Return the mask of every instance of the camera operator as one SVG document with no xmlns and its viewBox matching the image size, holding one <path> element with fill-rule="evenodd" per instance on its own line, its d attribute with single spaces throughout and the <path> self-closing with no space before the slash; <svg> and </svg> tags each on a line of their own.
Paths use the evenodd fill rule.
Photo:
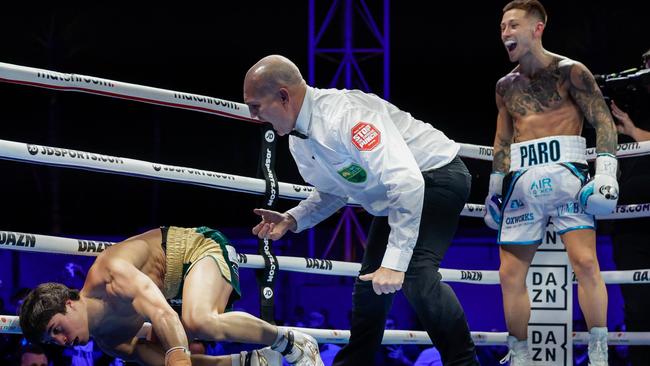
<svg viewBox="0 0 650 366">
<path fill-rule="evenodd" d="M 650 267 L 650 238 L 647 229 L 650 225 L 650 217 L 623 220 L 616 220 L 612 236 L 614 259 L 618 270 L 625 270 L 644 269 Z M 629 105 L 627 112 L 620 108 L 612 98 L 611 106 L 612 114 L 616 120 L 620 143 L 650 140 L 650 83 L 636 90 L 637 94 L 636 102 Z M 632 157 L 619 160 L 621 175 L 619 179 L 620 189 L 619 205 L 650 202 L 650 192 L 647 188 L 650 184 L 650 155 Z M 650 285 L 636 284 L 620 285 L 625 304 L 624 310 L 627 332 L 650 331 Z M 650 357 L 650 346 L 630 346 L 630 359 L 633 365 L 646 365 Z M 650 49 L 643 54 L 643 68 L 650 69 Z"/>
<path fill-rule="evenodd" d="M 650 140 L 650 131 L 647 131 L 635 125 L 633 121 L 626 112 L 622 110 L 616 105 L 615 101 L 612 101 L 611 106 L 612 115 L 616 118 L 617 122 L 616 126 L 619 133 L 631 137 L 635 141 L 645 141 Z"/>
<path fill-rule="evenodd" d="M 650 128 L 648 119 L 650 118 L 647 105 L 650 100 L 650 82 L 642 86 L 645 87 L 645 93 L 641 92 L 641 103 L 635 103 L 637 104 L 642 104 L 635 107 L 642 109 L 637 114 L 640 119 L 643 119 L 642 124 L 646 124 L 645 129 L 640 127 L 634 123 L 633 119 L 612 100 L 611 106 L 612 114 L 616 119 L 618 132 L 630 137 L 635 141 L 645 141 L 650 140 Z M 642 55 L 643 61 L 643 68 L 650 70 L 650 49 Z"/>
</svg>

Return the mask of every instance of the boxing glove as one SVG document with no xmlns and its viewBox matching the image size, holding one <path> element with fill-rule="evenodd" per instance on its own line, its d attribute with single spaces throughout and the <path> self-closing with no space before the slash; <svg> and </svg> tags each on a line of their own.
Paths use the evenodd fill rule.
<svg viewBox="0 0 650 366">
<path fill-rule="evenodd" d="M 502 205 L 502 189 L 504 173 L 498 172 L 493 172 L 490 176 L 489 190 L 485 202 L 485 209 L 484 220 L 487 226 L 495 230 L 499 229 L 501 223 L 502 213 L 501 215 Z"/>
<path fill-rule="evenodd" d="M 581 189 L 578 194 L 578 201 L 586 213 L 594 215 L 606 215 L 612 213 L 615 209 L 618 201 L 619 189 L 616 177 L 617 171 L 617 161 L 616 157 L 610 154 L 598 154 L 596 161 L 596 171 L 594 177 L 587 182 Z"/>
</svg>

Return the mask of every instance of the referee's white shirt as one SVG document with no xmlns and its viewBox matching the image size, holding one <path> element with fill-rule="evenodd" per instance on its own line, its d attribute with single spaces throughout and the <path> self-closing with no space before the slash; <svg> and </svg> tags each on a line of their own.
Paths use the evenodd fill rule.
<svg viewBox="0 0 650 366">
<path fill-rule="evenodd" d="M 296 124 L 295 130 L 307 136 L 307 140 L 290 135 L 289 146 L 303 180 L 317 188 L 309 197 L 287 212 L 297 220 L 297 232 L 314 226 L 344 206 L 349 198 L 362 205 L 365 210 L 376 216 L 388 216 L 390 233 L 386 251 L 382 263 L 383 267 L 406 272 L 418 235 L 424 196 L 424 182 L 421 172 L 441 167 L 449 163 L 458 153 L 460 146 L 429 124 L 420 121 L 386 101 L 374 95 L 355 90 L 320 89 L 308 87 Z"/>
</svg>

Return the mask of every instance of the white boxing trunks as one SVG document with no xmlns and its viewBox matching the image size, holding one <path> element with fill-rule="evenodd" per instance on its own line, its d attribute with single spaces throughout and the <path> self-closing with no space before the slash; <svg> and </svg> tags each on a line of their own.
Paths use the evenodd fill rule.
<svg viewBox="0 0 650 366">
<path fill-rule="evenodd" d="M 588 167 L 586 159 L 586 146 L 585 139 L 579 136 L 553 136 L 511 144 L 511 163 L 510 172 L 504 180 L 503 191 L 502 220 L 497 239 L 499 244 L 541 244 L 547 223 L 550 217 L 559 235 L 577 229 L 595 229 L 595 219 L 593 215 L 586 214 L 576 198 L 578 192 L 588 179 Z"/>
</svg>

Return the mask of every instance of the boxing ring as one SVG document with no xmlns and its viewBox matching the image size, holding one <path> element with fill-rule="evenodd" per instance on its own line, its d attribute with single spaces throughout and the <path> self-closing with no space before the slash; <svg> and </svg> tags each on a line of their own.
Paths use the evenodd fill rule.
<svg viewBox="0 0 650 366">
<path fill-rule="evenodd" d="M 273 199 L 278 197 L 297 200 L 307 198 L 313 187 L 280 182 L 273 175 L 260 179 L 186 167 L 170 165 L 71 149 L 10 141 L 0 140 L 0 159 L 43 165 L 86 170 L 203 186 L 215 189 L 262 195 L 269 190 L 269 178 L 278 188 L 272 192 Z M 0 63 L 0 81 L 63 91 L 75 91 L 202 112 L 259 124 L 260 121 L 250 118 L 247 105 L 216 98 L 132 84 L 77 74 L 67 74 L 46 70 Z M 554 325 L 563 325 L 564 339 L 555 346 L 565 356 L 545 365 L 571 363 L 572 348 L 568 344 L 588 344 L 588 332 L 572 332 L 572 274 L 567 257 L 551 229 L 547 233 L 529 273 L 529 292 L 544 286 L 537 284 L 536 277 L 564 275 L 565 283 L 557 285 L 563 293 L 564 308 L 544 307 L 532 310 L 531 327 L 535 332 L 535 324 L 542 324 L 540 329 L 544 329 L 544 320 L 550 317 L 554 319 Z M 0 249 L 88 256 L 95 256 L 114 243 L 98 241 L 65 238 L 0 230 Z M 270 261 L 266 256 L 238 253 L 238 261 L 241 268 L 262 269 L 277 268 L 284 271 L 329 275 L 357 277 L 361 264 L 314 258 L 275 256 Z M 440 269 L 443 281 L 471 283 L 478 285 L 494 285 L 499 283 L 498 271 L 455 269 Z M 602 271 L 605 284 L 650 284 L 650 269 L 625 271 Z M 428 336 L 424 331 L 386 330 L 382 344 L 432 344 Z M 650 202 L 618 206 L 614 212 L 598 219 L 618 220 L 650 216 Z M 609 332 L 609 345 L 650 345 L 650 330 L 646 332 Z M 347 343 L 350 334 L 348 330 L 296 328 L 315 337 L 319 343 Z M 492 161 L 492 147 L 461 143 L 460 157 Z M 620 158 L 650 154 L 650 141 L 617 145 L 617 155 Z M 471 332 L 476 345 L 506 345 L 507 332 Z M 0 315 L 0 333 L 21 334 L 17 316 Z M 471 217 L 483 217 L 484 208 L 483 204 L 467 204 L 460 215 Z M 269 143 L 276 139 L 273 132 L 267 132 L 265 138 Z M 595 148 L 587 150 L 589 159 L 595 159 Z M 539 330 L 551 335 L 558 330 Z M 542 334 L 540 339 L 549 339 Z"/>
</svg>

